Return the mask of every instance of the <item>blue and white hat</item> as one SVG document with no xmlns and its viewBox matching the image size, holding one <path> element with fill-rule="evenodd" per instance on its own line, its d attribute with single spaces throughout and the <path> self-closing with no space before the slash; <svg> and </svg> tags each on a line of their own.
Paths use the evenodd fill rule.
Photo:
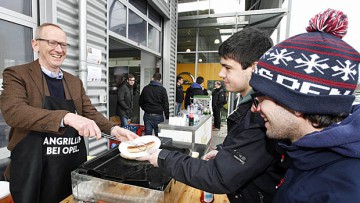
<svg viewBox="0 0 360 203">
<path fill-rule="evenodd" d="M 357 51 L 341 39 L 346 34 L 348 21 L 346 15 L 339 11 L 328 9 L 328 10 L 313 17 L 310 21 L 310 25 L 307 29 L 308 33 L 300 34 L 287 39 L 268 50 L 260 59 L 250 81 L 250 85 L 257 91 L 261 92 L 275 100 L 275 101 L 292 109 L 303 113 L 320 114 L 332 114 L 349 113 L 355 97 L 352 95 L 357 86 L 359 77 L 360 55 Z"/>
</svg>

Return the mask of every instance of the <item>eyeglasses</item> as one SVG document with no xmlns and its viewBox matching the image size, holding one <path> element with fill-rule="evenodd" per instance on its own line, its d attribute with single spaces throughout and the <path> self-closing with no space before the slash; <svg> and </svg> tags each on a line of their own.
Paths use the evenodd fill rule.
<svg viewBox="0 0 360 203">
<path fill-rule="evenodd" d="M 256 97 L 265 96 L 263 93 L 259 92 L 254 92 L 256 93 L 251 94 L 252 102 L 254 104 L 255 108 L 258 108 L 259 102 L 258 98 Z"/>
<path fill-rule="evenodd" d="M 60 45 L 62 49 L 67 49 L 67 48 L 69 45 L 67 43 L 59 42 L 55 40 L 51 40 L 39 38 L 35 40 L 43 41 L 46 41 L 51 48 L 55 48 L 59 45 Z"/>
</svg>

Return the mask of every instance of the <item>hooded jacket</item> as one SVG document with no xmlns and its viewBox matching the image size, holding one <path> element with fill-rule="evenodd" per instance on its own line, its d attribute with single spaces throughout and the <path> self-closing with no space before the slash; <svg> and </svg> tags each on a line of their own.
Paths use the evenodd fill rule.
<svg viewBox="0 0 360 203">
<path fill-rule="evenodd" d="M 360 126 L 360 109 L 357 105 L 351 115 L 338 124 L 334 124 L 322 130 L 307 135 L 295 142 L 290 146 L 283 146 L 293 161 L 291 166 L 285 176 L 283 185 L 280 188 L 273 202 L 302 202 L 310 203 L 317 202 L 321 203 L 325 202 L 329 203 L 352 202 L 360 202 L 360 136 L 359 132 Z"/>
</svg>

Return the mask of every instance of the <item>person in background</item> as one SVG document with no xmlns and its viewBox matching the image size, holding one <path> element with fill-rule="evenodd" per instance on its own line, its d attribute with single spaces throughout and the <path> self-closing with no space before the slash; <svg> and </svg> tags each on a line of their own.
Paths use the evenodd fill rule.
<svg viewBox="0 0 360 203">
<path fill-rule="evenodd" d="M 204 78 L 200 76 L 196 78 L 196 82 L 192 83 L 190 87 L 186 90 L 185 103 L 185 108 L 187 108 L 193 101 L 193 97 L 196 95 L 208 95 L 207 91 L 204 87 Z"/>
<path fill-rule="evenodd" d="M 226 94 L 224 90 L 220 81 L 215 81 L 214 86 L 214 90 L 212 94 L 212 104 L 214 120 L 214 131 L 219 131 L 221 126 L 221 110 L 224 104 L 226 104 Z"/>
<path fill-rule="evenodd" d="M 175 116 L 178 116 L 179 112 L 180 113 L 183 101 L 184 101 L 184 93 L 182 83 L 183 85 L 183 78 L 181 76 L 177 76 L 176 91 L 176 101 L 175 112 Z"/>
<path fill-rule="evenodd" d="M 148 160 L 152 164 L 159 167 L 165 172 L 169 174 L 176 180 L 196 188 L 209 192 L 227 194 L 230 202 L 253 203 L 270 203 L 276 191 L 276 187 L 281 181 L 286 170 L 286 160 L 282 159 L 282 154 L 277 151 L 277 147 L 278 141 L 268 139 L 265 134 L 265 130 L 264 121 L 259 114 L 251 112 L 251 100 L 250 95 L 253 91 L 249 84 L 249 80 L 258 60 L 272 45 L 271 39 L 258 29 L 252 28 L 245 28 L 230 37 L 220 45 L 219 50 L 221 68 L 219 75 L 223 80 L 227 90 L 231 92 L 240 92 L 243 98 L 237 109 L 228 116 L 227 121 L 227 135 L 222 144 L 218 145 L 216 149 L 211 151 L 204 156 L 203 160 L 192 158 L 187 155 L 177 152 L 164 149 L 153 150 L 149 156 L 139 158 L 139 160 Z"/>
<path fill-rule="evenodd" d="M 135 77 L 131 74 L 127 74 L 126 79 L 121 83 L 119 83 L 118 89 L 117 102 L 116 113 L 120 118 L 122 127 L 128 125 L 128 120 L 131 119 L 133 107 L 133 88 L 135 81 Z"/>
<path fill-rule="evenodd" d="M 154 73 L 152 80 L 148 85 L 144 87 L 141 93 L 139 100 L 139 104 L 142 109 L 145 112 L 143 117 L 145 129 L 145 135 L 152 135 L 153 131 L 157 137 L 159 130 L 158 128 L 158 124 L 164 121 L 164 114 L 166 119 L 169 119 L 169 104 L 166 89 L 162 86 L 161 81 L 161 73 Z"/>
<path fill-rule="evenodd" d="M 300 34 L 289 38 L 275 46 L 262 56 L 249 83 L 257 92 L 253 95 L 254 103 L 252 110 L 260 113 L 266 122 L 266 133 L 269 138 L 290 140 L 291 144 L 282 146 L 293 160 L 275 197 L 273 202 L 296 202 L 319 203 L 360 202 L 360 141 L 359 137 L 360 121 L 360 111 L 359 106 L 351 106 L 356 96 L 352 95 L 359 81 L 360 53 L 341 39 L 347 33 L 348 17 L 340 11 L 329 9 L 324 12 L 317 14 L 310 20 L 310 24 L 307 28 L 308 33 Z M 279 58 L 280 52 L 283 57 Z"/>
<path fill-rule="evenodd" d="M 38 53 L 38 59 L 30 63 L 7 68 L 3 71 L 3 91 L 1 97 L 1 111 L 7 124 L 11 127 L 9 138 L 8 148 L 11 152 L 11 161 L 5 177 L 10 180 L 10 191 L 14 202 L 19 203 L 25 202 L 52 203 L 59 202 L 72 194 L 71 177 L 70 173 L 82 163 L 86 161 L 87 153 L 83 137 L 92 137 L 101 138 L 101 131 L 115 136 L 122 141 L 133 140 L 137 135 L 112 123 L 101 113 L 97 111 L 86 94 L 81 80 L 60 68 L 66 56 L 68 46 L 65 32 L 58 25 L 46 23 L 41 25 L 36 29 L 35 38 L 31 42 L 33 50 Z"/>
</svg>

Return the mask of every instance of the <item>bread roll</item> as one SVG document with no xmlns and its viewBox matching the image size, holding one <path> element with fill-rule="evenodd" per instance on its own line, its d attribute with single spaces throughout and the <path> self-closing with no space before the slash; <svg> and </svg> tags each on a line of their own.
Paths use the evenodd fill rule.
<svg viewBox="0 0 360 203">
<path fill-rule="evenodd" d="M 141 144 L 133 146 L 128 146 L 127 148 L 128 152 L 133 153 L 142 152 L 152 148 L 155 146 L 155 141 L 151 141 L 145 144 Z"/>
</svg>

